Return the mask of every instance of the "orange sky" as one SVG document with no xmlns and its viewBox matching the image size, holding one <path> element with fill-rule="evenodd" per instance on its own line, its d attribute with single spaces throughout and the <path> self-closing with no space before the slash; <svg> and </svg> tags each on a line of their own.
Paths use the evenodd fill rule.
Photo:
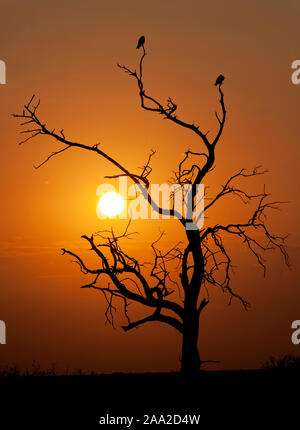
<svg viewBox="0 0 300 430">
<path fill-rule="evenodd" d="M 68 257 L 59 255 L 61 246 L 86 254 L 81 236 L 113 225 L 119 232 L 124 226 L 124 221 L 100 221 L 96 216 L 96 190 L 105 175 L 117 173 L 107 162 L 90 154 L 77 151 L 66 152 L 37 171 L 32 165 L 42 160 L 54 149 L 48 140 L 39 138 L 19 148 L 18 122 L 9 115 L 18 111 L 34 92 L 41 98 L 40 114 L 51 128 L 64 129 L 67 137 L 91 145 L 100 141 L 104 149 L 134 171 L 143 164 L 151 148 L 158 150 L 153 162 L 152 182 L 166 182 L 186 149 L 199 150 L 199 142 L 192 134 L 140 109 L 135 82 L 116 67 L 117 62 L 135 66 L 137 62 L 136 40 L 145 33 L 148 54 L 145 60 L 145 85 L 162 100 L 171 95 L 178 105 L 181 117 L 213 132 L 216 126 L 214 112 L 218 105 L 218 97 L 213 83 L 219 72 L 225 75 L 224 90 L 228 116 L 223 137 L 217 151 L 216 169 L 209 182 L 214 191 L 230 175 L 242 167 L 265 166 L 270 172 L 262 181 L 253 183 L 259 188 L 264 182 L 276 200 L 290 201 L 280 213 L 275 213 L 271 225 L 276 232 L 290 233 L 289 250 L 293 264 L 293 271 L 286 269 L 277 255 L 269 257 L 268 277 L 264 279 L 253 258 L 238 246 L 232 248 L 237 268 L 233 286 L 251 302 L 252 308 L 247 314 L 237 302 L 228 308 L 225 296 L 216 291 L 211 293 L 214 299 L 200 317 L 200 358 L 221 360 L 218 369 L 256 367 L 271 354 L 300 353 L 300 347 L 291 344 L 291 321 L 300 319 L 298 278 L 299 238 L 298 214 L 300 86 L 291 84 L 291 62 L 299 57 L 299 24 L 300 6 L 298 1 L 178 1 L 57 1 L 9 1 L 1 0 L 1 40 L 0 59 L 7 63 L 7 85 L 0 85 L 1 151 L 0 185 L 2 202 L 0 247 L 1 267 L 0 298 L 0 319 L 7 323 L 7 345 L 0 345 L 0 365 L 14 363 L 28 367 L 34 359 L 46 367 L 55 362 L 60 369 L 84 368 L 99 371 L 133 371 L 174 370 L 179 368 L 180 338 L 173 329 L 153 324 L 125 333 L 105 325 L 103 297 L 94 292 L 78 288 L 87 281 Z M 142 232 L 130 248 L 131 253 L 143 259 L 150 255 L 146 248 L 162 227 L 167 233 L 163 247 L 178 241 L 178 223 L 174 221 L 137 221 L 133 228 Z M 213 215 L 219 222 L 231 215 L 237 219 L 245 213 L 236 211 L 236 203 L 226 200 Z"/>
</svg>

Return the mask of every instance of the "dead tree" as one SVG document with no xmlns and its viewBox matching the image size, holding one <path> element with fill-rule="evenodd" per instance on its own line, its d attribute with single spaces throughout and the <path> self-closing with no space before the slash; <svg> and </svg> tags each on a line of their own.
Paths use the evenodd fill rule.
<svg viewBox="0 0 300 430">
<path fill-rule="evenodd" d="M 176 329 L 182 337 L 181 372 L 191 374 L 197 372 L 204 361 L 200 360 L 198 349 L 199 316 L 209 303 L 208 292 L 210 287 L 218 287 L 229 296 L 229 303 L 234 299 L 238 299 L 245 309 L 250 305 L 244 298 L 232 289 L 231 283 L 232 261 L 224 241 L 225 235 L 241 241 L 249 250 L 265 273 L 265 262 L 261 253 L 276 248 L 283 256 L 285 263 L 290 265 L 285 245 L 285 237 L 272 234 L 266 224 L 266 215 L 269 210 L 276 209 L 281 202 L 270 202 L 264 188 L 262 192 L 252 194 L 243 190 L 238 184 L 238 179 L 254 177 L 266 173 L 259 166 L 248 172 L 243 168 L 227 180 L 216 195 L 209 200 L 205 207 L 206 216 L 219 201 L 234 195 L 240 197 L 242 203 L 255 202 L 255 209 L 248 219 L 236 223 L 208 225 L 199 229 L 187 229 L 187 224 L 193 220 L 182 217 L 179 221 L 185 230 L 186 242 L 185 246 L 175 245 L 167 252 L 161 252 L 156 241 L 152 245 L 154 260 L 151 270 L 150 277 L 145 274 L 144 265 L 131 256 L 127 255 L 121 245 L 122 240 L 130 237 L 129 224 L 121 237 L 113 233 L 99 232 L 90 236 L 83 236 L 99 259 L 99 267 L 90 269 L 80 256 L 66 249 L 62 249 L 63 254 L 69 255 L 76 260 L 84 274 L 92 276 L 92 280 L 81 288 L 91 288 L 101 291 L 107 303 L 106 318 L 112 325 L 116 299 L 122 303 L 127 324 L 122 327 L 127 331 L 152 321 L 164 323 Z M 143 65 L 146 52 L 143 44 L 138 70 L 132 70 L 126 66 L 117 65 L 136 80 L 142 109 L 160 114 L 164 118 L 194 134 L 199 138 L 199 151 L 194 152 L 187 149 L 176 170 L 174 181 L 182 187 L 186 184 L 192 184 L 190 197 L 195 208 L 196 187 L 205 180 L 214 167 L 217 146 L 222 135 L 226 119 L 226 111 L 222 87 L 223 81 L 216 86 L 219 95 L 220 113 L 215 112 L 217 123 L 217 133 L 211 138 L 198 125 L 184 121 L 177 116 L 177 104 L 170 98 L 164 103 L 149 94 L 144 87 L 143 72 Z M 132 172 L 118 160 L 112 157 L 96 144 L 90 146 L 68 139 L 62 129 L 59 133 L 55 129 L 51 129 L 39 118 L 38 109 L 40 102 L 33 96 L 20 113 L 12 116 L 22 119 L 23 132 L 26 137 L 20 144 L 36 137 L 49 136 L 63 147 L 54 151 L 41 163 L 34 167 L 39 168 L 51 159 L 65 151 L 77 148 L 92 152 L 106 160 L 118 169 L 119 173 L 110 177 L 126 176 L 136 185 L 143 184 L 146 189 L 146 197 L 150 205 L 161 214 L 165 213 L 163 208 L 151 198 L 149 176 L 152 170 L 150 161 L 155 152 L 151 152 L 141 174 Z M 183 295 L 182 300 L 169 300 L 174 289 L 168 268 L 170 263 L 176 259 L 179 265 L 179 285 Z M 131 321 L 128 311 L 128 305 L 132 302 L 138 303 L 153 311 L 140 320 Z M 169 212 L 171 216 L 175 216 L 174 204 Z M 257 239 L 256 231 L 261 233 Z"/>
</svg>

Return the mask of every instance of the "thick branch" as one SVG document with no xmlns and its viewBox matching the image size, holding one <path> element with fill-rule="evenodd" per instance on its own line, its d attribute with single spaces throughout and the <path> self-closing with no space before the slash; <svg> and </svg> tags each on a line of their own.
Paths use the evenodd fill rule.
<svg viewBox="0 0 300 430">
<path fill-rule="evenodd" d="M 115 236 L 112 231 L 112 237 L 107 238 L 106 242 L 96 245 L 94 237 L 81 236 L 90 243 L 91 249 L 99 258 L 102 264 L 102 269 L 90 269 L 79 256 L 72 252 L 63 249 L 63 254 L 68 254 L 75 258 L 84 274 L 97 274 L 93 282 L 83 286 L 83 288 L 91 288 L 102 291 L 108 303 L 108 307 L 112 306 L 112 301 L 108 300 L 106 294 L 120 298 L 124 301 L 124 305 L 127 310 L 127 300 L 139 303 L 148 307 L 156 308 L 154 316 L 178 329 L 179 323 L 176 318 L 161 316 L 159 311 L 166 309 L 173 311 L 179 318 L 183 319 L 183 308 L 178 304 L 165 298 L 171 293 L 167 286 L 168 274 L 165 264 L 167 260 L 173 258 L 170 250 L 167 254 L 159 253 L 153 244 L 156 254 L 151 274 L 157 281 L 156 285 L 150 286 L 141 272 L 139 263 L 133 258 L 128 256 L 120 247 L 119 240 L 129 235 L 127 228 L 122 236 Z M 114 285 L 115 289 L 103 287 L 97 285 L 101 275 L 106 275 Z M 108 258 L 101 250 L 100 247 L 107 247 L 113 259 L 113 264 L 111 265 Z M 130 281 L 138 288 L 136 293 L 126 285 L 126 281 Z M 118 277 L 123 274 L 130 274 L 132 277 L 121 279 Z M 164 274 L 156 270 L 160 266 L 164 268 Z"/>
<path fill-rule="evenodd" d="M 128 331 L 141 325 L 147 322 L 151 322 L 156 321 L 165 323 L 173 327 L 179 331 L 179 332 L 183 333 L 183 326 L 181 322 L 174 318 L 160 314 L 158 314 L 154 313 L 154 314 L 144 318 L 128 324 L 127 326 L 123 326 L 121 327 L 125 330 L 123 331 Z"/>
</svg>

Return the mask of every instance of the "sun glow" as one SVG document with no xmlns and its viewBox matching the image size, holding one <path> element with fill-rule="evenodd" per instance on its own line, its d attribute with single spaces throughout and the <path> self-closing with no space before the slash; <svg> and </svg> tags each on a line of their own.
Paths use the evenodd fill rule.
<svg viewBox="0 0 300 430">
<path fill-rule="evenodd" d="M 124 205 L 124 201 L 121 195 L 115 192 L 108 192 L 104 194 L 103 194 L 98 203 L 98 208 L 104 215 L 112 217 L 117 215 L 121 213 L 123 209 Z"/>
</svg>

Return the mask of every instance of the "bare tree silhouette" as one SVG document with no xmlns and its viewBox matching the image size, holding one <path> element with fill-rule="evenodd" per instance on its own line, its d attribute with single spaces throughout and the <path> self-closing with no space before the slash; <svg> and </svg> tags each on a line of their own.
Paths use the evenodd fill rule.
<svg viewBox="0 0 300 430">
<path fill-rule="evenodd" d="M 82 236 L 89 244 L 93 252 L 99 257 L 100 263 L 98 268 L 90 268 L 80 256 L 66 249 L 62 249 L 63 254 L 71 255 L 79 265 L 82 272 L 93 276 L 92 281 L 82 287 L 95 289 L 102 292 L 107 303 L 106 318 L 112 325 L 115 299 L 120 299 L 123 304 L 127 324 L 122 327 L 127 331 L 151 321 L 157 321 L 173 327 L 182 335 L 181 372 L 194 375 L 205 361 L 200 359 L 197 345 L 200 314 L 209 302 L 207 292 L 209 286 L 216 286 L 229 295 L 229 304 L 235 297 L 246 310 L 250 304 L 231 288 L 231 277 L 232 261 L 223 239 L 226 235 L 237 239 L 244 243 L 265 272 L 265 263 L 261 253 L 276 248 L 283 256 L 285 263 L 289 266 L 289 260 L 285 245 L 285 237 L 272 234 L 266 224 L 266 213 L 272 209 L 276 209 L 281 202 L 269 202 L 265 188 L 261 193 L 250 194 L 237 185 L 239 179 L 254 177 L 266 173 L 259 166 L 248 172 L 243 168 L 229 178 L 214 197 L 209 200 L 205 207 L 205 213 L 209 212 L 221 199 L 234 195 L 240 197 L 242 203 L 256 202 L 255 209 L 249 218 L 238 223 L 208 225 L 200 229 L 187 229 L 187 224 L 193 221 L 183 217 L 179 221 L 186 234 L 186 245 L 176 244 L 167 252 L 162 252 L 158 246 L 159 238 L 152 245 L 154 258 L 150 278 L 146 276 L 143 264 L 133 257 L 126 254 L 121 245 L 122 240 L 130 237 L 129 224 L 123 234 L 118 236 L 112 232 L 99 232 L 91 236 Z M 198 137 L 203 149 L 198 152 L 186 151 L 176 170 L 174 181 L 182 187 L 186 184 L 192 184 L 190 197 L 195 208 L 196 188 L 214 167 L 216 148 L 221 138 L 226 119 L 226 112 L 222 87 L 223 79 L 216 83 L 219 96 L 220 113 L 215 112 L 218 129 L 214 137 L 209 139 L 208 134 L 195 124 L 184 121 L 177 116 L 177 105 L 170 97 L 165 104 L 149 94 L 144 87 L 143 74 L 143 63 L 147 52 L 143 43 L 138 71 L 123 65 L 117 65 L 136 80 L 142 109 L 160 114 L 165 119 L 192 132 Z M 136 184 L 146 185 L 148 203 L 160 214 L 166 213 L 165 209 L 152 199 L 150 192 L 151 161 L 154 151 L 151 152 L 141 174 L 131 172 L 118 160 L 112 157 L 96 144 L 91 146 L 67 139 L 62 129 L 59 133 L 49 127 L 39 118 L 38 109 L 40 102 L 34 95 L 24 107 L 22 113 L 12 115 L 23 120 L 22 125 L 27 127 L 21 132 L 27 136 L 20 144 L 39 136 L 50 136 L 55 141 L 63 145 L 61 149 L 54 151 L 41 163 L 34 167 L 39 168 L 52 158 L 74 147 L 93 152 L 106 160 L 119 169 L 120 173 L 109 177 L 126 176 Z M 171 301 L 169 297 L 174 291 L 168 268 L 171 261 L 178 262 L 180 283 L 183 299 Z M 154 311 L 140 320 L 131 321 L 128 311 L 129 302 L 136 302 Z M 99 283 L 104 275 L 108 277 L 108 283 L 103 285 Z M 174 203 L 168 212 L 174 217 Z M 256 231 L 262 232 L 257 239 Z M 191 163 L 196 158 L 197 162 Z"/>
</svg>

